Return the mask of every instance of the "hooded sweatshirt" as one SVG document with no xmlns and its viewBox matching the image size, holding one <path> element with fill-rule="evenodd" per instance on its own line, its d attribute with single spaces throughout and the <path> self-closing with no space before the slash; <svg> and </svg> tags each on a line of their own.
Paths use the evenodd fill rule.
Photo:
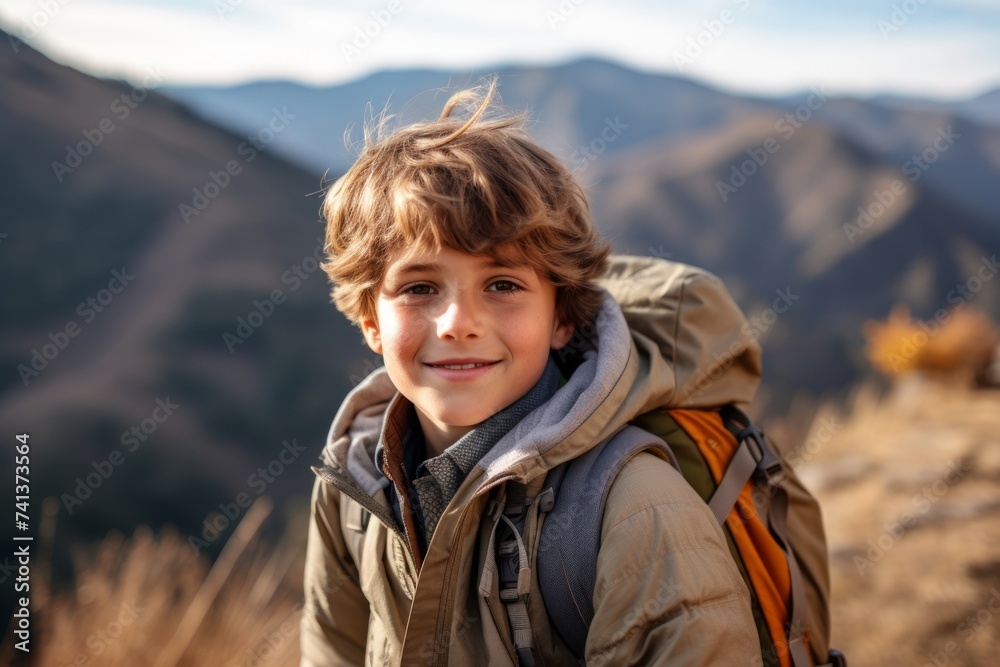
<svg viewBox="0 0 1000 667">
<path fill-rule="evenodd" d="M 422 558 L 406 526 L 398 525 L 387 488 L 390 481 L 375 467 L 375 449 L 387 439 L 401 440 L 407 429 L 406 411 L 389 409 L 399 396 L 384 368 L 376 370 L 347 395 L 333 422 L 314 484 L 305 570 L 306 604 L 301 627 L 302 665 L 517 665 L 508 619 L 494 580 L 489 595 L 479 593 L 492 523 L 487 513 L 490 500 L 504 497 L 508 480 L 525 484 L 529 500 L 541 492 L 546 472 L 603 441 L 636 416 L 660 407 L 696 408 L 750 402 L 760 378 L 760 350 L 739 310 L 717 277 L 691 267 L 650 258 L 616 257 L 602 282 L 603 304 L 592 325 L 579 327 L 565 350 L 552 353 L 563 368 L 566 382 L 498 439 L 463 480 L 439 518 Z M 625 464 L 612 486 L 602 519 L 593 620 L 586 647 L 587 665 L 742 665 L 760 653 L 748 591 L 729 553 L 722 531 L 704 502 L 668 462 L 643 452 Z M 534 648 L 540 664 L 578 664 L 551 625 L 538 586 L 535 564 L 544 518 L 531 504 L 523 533 L 532 577 L 526 600 Z M 618 302 L 629 304 L 627 320 Z"/>
</svg>

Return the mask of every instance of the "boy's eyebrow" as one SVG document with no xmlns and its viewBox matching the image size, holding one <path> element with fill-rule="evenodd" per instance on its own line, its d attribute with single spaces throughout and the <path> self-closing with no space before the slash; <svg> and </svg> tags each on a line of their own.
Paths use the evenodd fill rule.
<svg viewBox="0 0 1000 667">
<path fill-rule="evenodd" d="M 436 271 L 440 269 L 440 265 L 432 262 L 430 263 L 415 263 L 407 264 L 392 272 L 397 277 L 413 273 L 429 271 Z M 495 259 L 490 259 L 483 261 L 476 265 L 476 269 L 497 268 L 517 268 L 517 265 L 507 264 L 502 263 Z"/>
</svg>

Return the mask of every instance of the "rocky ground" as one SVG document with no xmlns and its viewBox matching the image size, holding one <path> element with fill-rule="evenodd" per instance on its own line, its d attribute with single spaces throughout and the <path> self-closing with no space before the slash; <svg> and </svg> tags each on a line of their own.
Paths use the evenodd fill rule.
<svg viewBox="0 0 1000 667">
<path fill-rule="evenodd" d="M 838 416 L 832 410 L 818 415 L 811 434 L 798 453 L 797 470 L 822 503 L 832 562 L 833 644 L 847 655 L 851 666 L 924 665 L 1000 666 L 1000 390 L 971 391 L 910 377 L 882 399 L 864 389 L 855 396 L 847 416 Z"/>
</svg>

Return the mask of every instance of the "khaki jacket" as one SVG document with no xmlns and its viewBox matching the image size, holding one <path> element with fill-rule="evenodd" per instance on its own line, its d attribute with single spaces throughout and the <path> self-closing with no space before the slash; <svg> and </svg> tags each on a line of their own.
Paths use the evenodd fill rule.
<svg viewBox="0 0 1000 667">
<path fill-rule="evenodd" d="M 499 441 L 467 477 L 441 517 L 418 572 L 406 538 L 398 530 L 372 459 L 387 408 L 396 392 L 384 368 L 376 370 L 348 395 L 334 420 L 314 485 L 304 578 L 306 603 L 301 626 L 302 667 L 349 665 L 517 665 L 505 610 L 495 587 L 487 598 L 479 593 L 491 524 L 486 511 L 490 500 L 504 493 L 507 480 L 525 483 L 530 499 L 540 492 L 547 471 L 602 441 L 635 416 L 661 406 L 696 408 L 751 401 L 760 377 L 760 350 L 738 308 L 716 277 L 691 267 L 647 258 L 618 257 L 602 283 L 605 302 L 593 325 L 579 328 L 569 346 L 583 350 L 583 361 L 549 401 L 532 412 Z M 603 518 L 594 602 L 595 614 L 586 645 L 587 665 L 746 665 L 759 663 L 760 651 L 746 587 L 729 553 L 722 532 L 705 503 L 668 463 L 645 452 L 628 461 L 612 486 Z M 527 605 L 539 665 L 578 664 L 547 619 L 534 566 L 545 518 L 531 506 L 524 533 L 533 575 Z M 629 322 L 617 303 L 631 303 Z"/>
</svg>

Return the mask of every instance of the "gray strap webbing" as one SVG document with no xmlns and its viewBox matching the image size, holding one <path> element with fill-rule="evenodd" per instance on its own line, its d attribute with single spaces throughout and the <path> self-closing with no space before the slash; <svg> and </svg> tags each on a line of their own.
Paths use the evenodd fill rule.
<svg viewBox="0 0 1000 667">
<path fill-rule="evenodd" d="M 778 539 L 787 557 L 791 588 L 791 602 L 789 636 L 789 647 L 794 667 L 811 667 L 813 664 L 804 642 L 804 633 L 807 624 L 806 611 L 806 602 L 801 573 L 795 554 L 787 540 L 787 522 L 788 496 L 786 491 L 779 486 L 774 486 L 775 492 L 768 515 L 771 531 Z"/>
<path fill-rule="evenodd" d="M 512 633 L 519 664 L 523 667 L 527 667 L 534 664 L 533 649 L 533 641 L 527 608 L 522 595 L 514 601 L 506 603 L 507 612 L 511 625 Z"/>
<path fill-rule="evenodd" d="M 739 444 L 731 461 L 709 502 L 709 507 L 720 525 L 724 524 L 744 487 L 751 478 L 757 466 L 757 462 L 754 458 L 745 440 Z"/>
<path fill-rule="evenodd" d="M 532 631 L 525 600 L 530 588 L 531 574 L 527 550 L 522 538 L 524 512 L 527 502 L 525 485 L 515 482 L 507 482 L 504 502 L 491 511 L 491 516 L 495 516 L 486 551 L 492 557 L 487 557 L 479 585 L 479 593 L 487 598 L 491 595 L 494 581 L 498 582 L 500 598 L 504 605 L 508 617 L 517 660 L 520 667 L 535 667 Z M 510 579 L 508 568 L 498 568 L 499 552 L 511 553 L 516 549 L 517 556 L 517 573 L 514 581 Z M 504 523 L 510 530 L 497 550 L 497 531 Z"/>
</svg>

